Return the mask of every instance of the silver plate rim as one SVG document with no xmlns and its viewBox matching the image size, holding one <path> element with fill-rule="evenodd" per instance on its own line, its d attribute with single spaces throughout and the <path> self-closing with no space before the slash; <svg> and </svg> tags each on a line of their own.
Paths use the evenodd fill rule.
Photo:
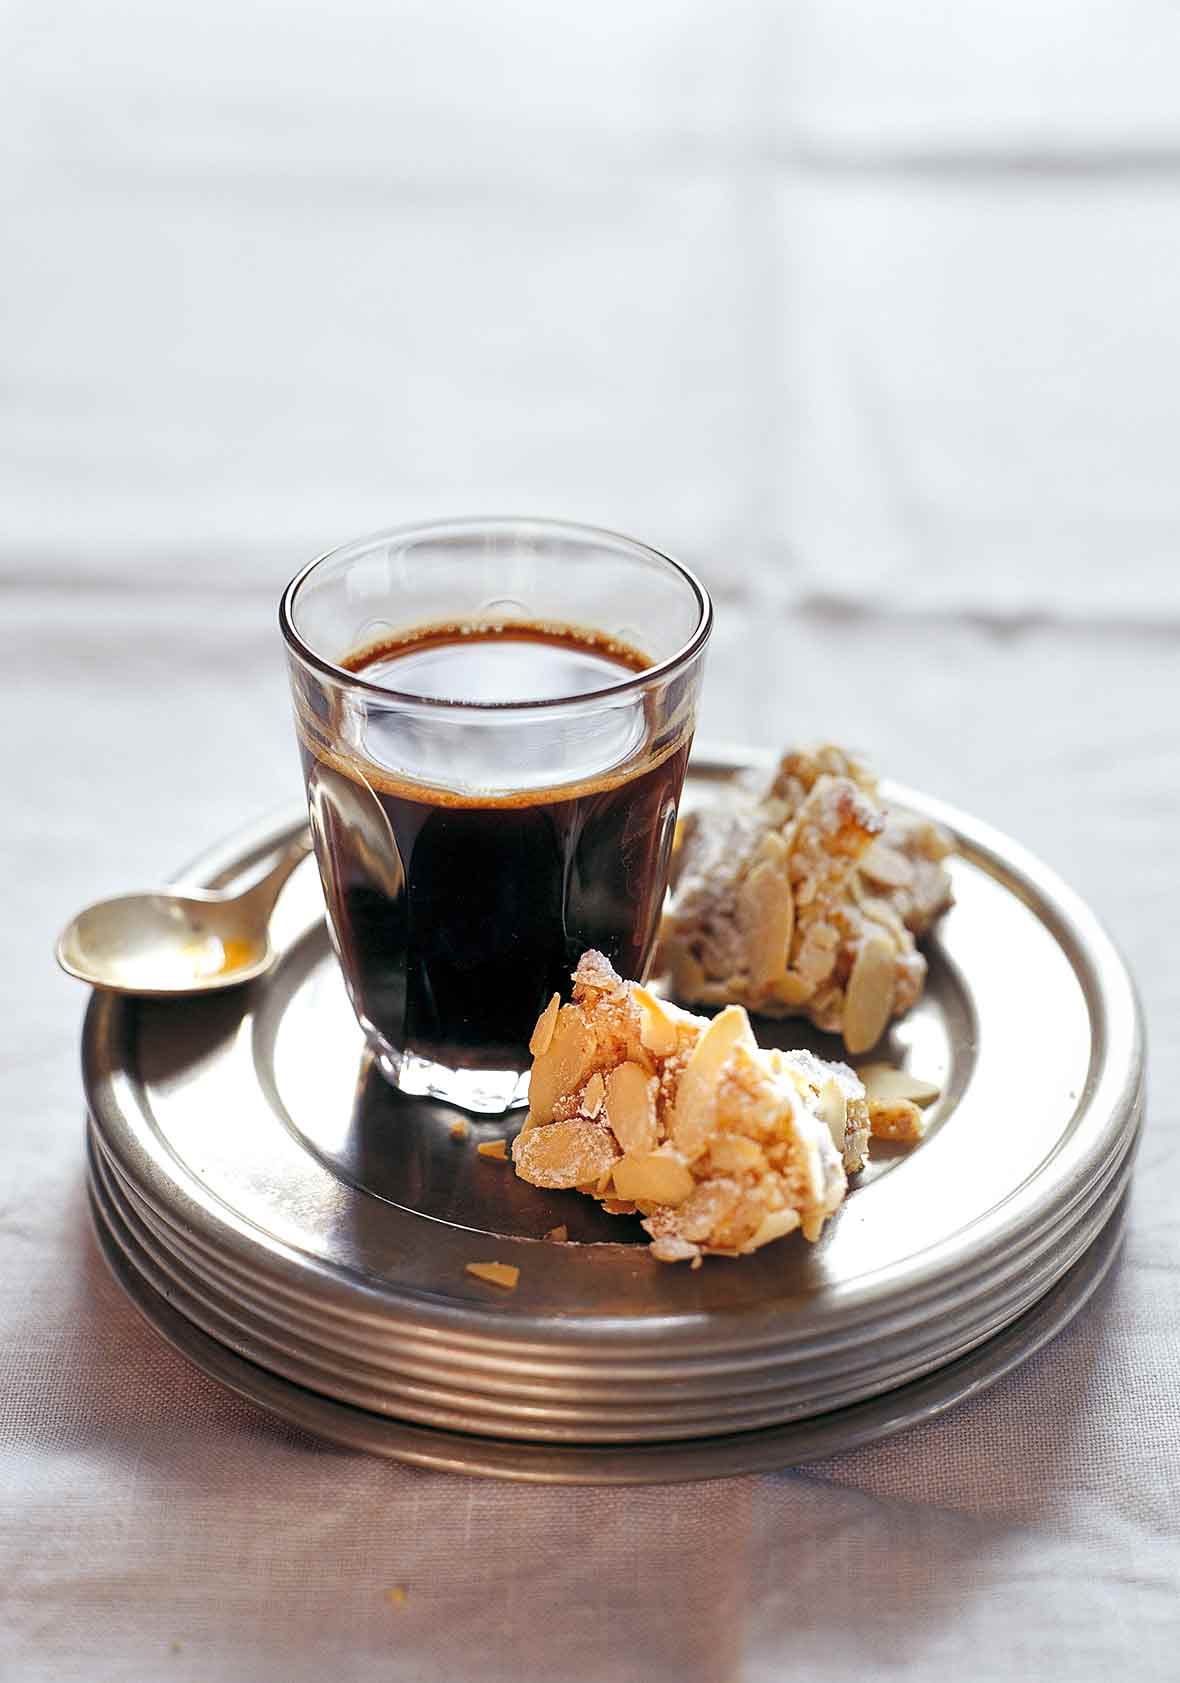
<svg viewBox="0 0 1180 1683">
<path fill-rule="evenodd" d="M 1061 1280 L 1022 1316 L 966 1355 L 901 1388 L 835 1412 L 752 1432 L 652 1444 L 556 1444 L 502 1440 L 420 1426 L 367 1412 L 304 1389 L 240 1357 L 190 1323 L 147 1283 L 111 1235 L 93 1186 L 89 1195 L 97 1245 L 111 1273 L 142 1317 L 193 1365 L 243 1398 L 317 1438 L 429 1470 L 539 1484 L 614 1486 L 675 1483 L 769 1472 L 847 1452 L 930 1420 L 984 1391 L 1044 1347 L 1070 1323 L 1101 1286 L 1117 1260 L 1125 1228 L 1127 1193 L 1089 1247 Z"/>
<path fill-rule="evenodd" d="M 339 1323 L 321 1317 L 314 1302 L 277 1304 L 272 1280 L 254 1287 L 242 1270 L 211 1267 L 177 1228 L 155 1218 L 135 1189 L 121 1180 L 92 1131 L 91 1148 L 95 1171 L 139 1236 L 141 1247 L 171 1259 L 163 1265 L 178 1284 L 187 1281 L 199 1298 L 213 1296 L 247 1336 L 259 1333 L 290 1353 L 333 1352 L 342 1372 L 355 1364 L 383 1370 L 394 1383 L 414 1374 L 479 1412 L 492 1399 L 514 1397 L 521 1406 L 546 1398 L 555 1416 L 568 1390 L 582 1403 L 603 1406 L 599 1391 L 622 1409 L 635 1396 L 649 1403 L 671 1383 L 678 1412 L 695 1402 L 772 1392 L 784 1406 L 826 1384 L 855 1382 L 867 1391 L 885 1371 L 896 1372 L 901 1354 L 911 1366 L 919 1354 L 945 1347 L 939 1317 L 875 1326 L 870 1360 L 854 1360 L 865 1342 L 857 1334 L 826 1344 L 813 1340 L 805 1349 L 783 1342 L 771 1352 L 742 1352 L 691 1364 L 669 1356 L 615 1372 L 604 1391 L 602 1359 L 583 1361 L 566 1348 L 529 1362 L 488 1351 L 465 1352 L 397 1335 L 392 1325 L 376 1322 L 370 1340 L 341 1335 Z M 1135 1155 L 1130 1145 L 1093 1191 L 1070 1228 L 1035 1235 L 1035 1248 L 1012 1259 L 1015 1265 L 970 1299 L 968 1316 L 960 1300 L 955 1317 L 962 1349 L 1022 1311 L 1038 1291 L 1047 1289 L 1090 1239 L 1130 1180 Z"/>
<path fill-rule="evenodd" d="M 653 1386 L 638 1405 L 620 1396 L 617 1408 L 558 1409 L 550 1391 L 533 1398 L 506 1395 L 491 1402 L 480 1388 L 461 1396 L 439 1389 L 446 1375 L 440 1370 L 407 1378 L 403 1365 L 395 1363 L 393 1383 L 386 1374 L 376 1388 L 356 1379 L 334 1350 L 310 1353 L 306 1341 L 276 1342 L 271 1327 L 256 1328 L 233 1296 L 219 1298 L 177 1270 L 177 1254 L 160 1250 L 93 1150 L 90 1165 L 91 1196 L 102 1210 L 108 1232 L 150 1285 L 207 1336 L 289 1383 L 363 1410 L 440 1429 L 523 1442 L 668 1441 L 700 1435 L 700 1423 L 722 1420 L 725 1432 L 746 1431 L 805 1418 L 891 1391 L 966 1355 L 1024 1314 L 1054 1287 L 1096 1239 L 1127 1192 L 1130 1164 L 1097 1202 L 1087 1221 L 1035 1276 L 1023 1277 L 1005 1300 L 979 1306 L 976 1318 L 949 1346 L 936 1338 L 919 1349 L 891 1345 L 892 1358 L 870 1373 L 834 1373 L 823 1390 L 804 1381 L 789 1395 L 770 1384 L 753 1399 L 744 1384 L 726 1396 L 701 1392 L 690 1407 L 670 1407 Z"/>
</svg>

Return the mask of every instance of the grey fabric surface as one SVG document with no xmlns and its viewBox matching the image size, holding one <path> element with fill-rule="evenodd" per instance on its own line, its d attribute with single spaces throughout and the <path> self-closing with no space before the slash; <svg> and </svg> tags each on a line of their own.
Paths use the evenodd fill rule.
<svg viewBox="0 0 1180 1683">
<path fill-rule="evenodd" d="M 24 1683 L 353 1679 L 844 1679 L 1171 1679 L 1180 1602 L 1180 1240 L 1174 1212 L 1180 1074 L 1175 842 L 1180 825 L 1180 502 L 1173 462 L 1180 412 L 1175 306 L 1180 220 L 1176 18 L 1146 0 L 1114 8 L 892 5 L 622 7 L 343 6 L 85 9 L 72 0 L 52 14 L 17 4 L 0 20 L 6 309 L 0 319 L 0 674 L 9 728 L 3 829 L 9 961 L 0 977 L 0 1673 Z M 1142 989 L 1152 1039 L 1151 1100 L 1124 1258 L 1099 1297 L 1051 1348 L 977 1401 L 898 1439 L 793 1474 L 634 1492 L 532 1490 L 416 1472 L 322 1447 L 218 1390 L 146 1330 L 106 1275 L 86 1228 L 76 1044 L 83 1000 L 49 957 L 57 925 L 86 899 L 156 879 L 220 833 L 299 794 L 273 604 L 287 575 L 320 546 L 389 520 L 522 507 L 631 529 L 700 567 L 719 603 L 701 737 L 769 745 L 821 733 L 863 745 L 886 771 L 976 811 L 1038 851 L 1095 905 L 1125 950 Z"/>
</svg>

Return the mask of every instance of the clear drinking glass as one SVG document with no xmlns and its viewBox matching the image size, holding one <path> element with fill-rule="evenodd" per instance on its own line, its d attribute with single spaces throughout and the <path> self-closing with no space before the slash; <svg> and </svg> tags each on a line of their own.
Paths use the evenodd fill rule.
<svg viewBox="0 0 1180 1683">
<path fill-rule="evenodd" d="M 287 587 L 280 608 L 315 845 L 334 945 L 356 1015 L 386 1079 L 406 1092 L 433 1095 L 475 1112 L 500 1114 L 527 1094 L 528 1040 L 539 1013 L 555 990 L 568 997 L 570 973 L 584 949 L 598 948 L 625 977 L 642 978 L 654 946 L 713 610 L 706 592 L 686 568 L 640 543 L 606 532 L 539 519 L 461 520 L 382 532 L 342 547 L 309 564 Z"/>
</svg>

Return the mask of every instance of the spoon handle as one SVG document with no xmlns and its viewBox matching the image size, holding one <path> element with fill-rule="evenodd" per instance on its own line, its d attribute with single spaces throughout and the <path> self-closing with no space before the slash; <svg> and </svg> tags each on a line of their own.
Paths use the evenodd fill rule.
<svg viewBox="0 0 1180 1683">
<path fill-rule="evenodd" d="M 268 919 L 281 890 L 293 872 L 312 850 L 311 830 L 305 829 L 288 845 L 275 863 L 253 884 L 235 898 L 261 921 Z"/>
</svg>

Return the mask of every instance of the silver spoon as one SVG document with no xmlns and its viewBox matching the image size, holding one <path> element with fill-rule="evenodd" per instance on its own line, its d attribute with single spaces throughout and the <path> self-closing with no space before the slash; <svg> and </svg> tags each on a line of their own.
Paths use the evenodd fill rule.
<svg viewBox="0 0 1180 1683">
<path fill-rule="evenodd" d="M 305 831 L 264 875 L 242 891 L 228 892 L 214 890 L 160 891 L 119 896 L 92 904 L 71 920 L 58 939 L 55 957 L 66 972 L 96 987 L 133 995 L 172 996 L 208 992 L 244 983 L 264 973 L 276 958 L 269 934 L 269 920 L 282 886 L 311 849 L 311 838 Z"/>
</svg>

